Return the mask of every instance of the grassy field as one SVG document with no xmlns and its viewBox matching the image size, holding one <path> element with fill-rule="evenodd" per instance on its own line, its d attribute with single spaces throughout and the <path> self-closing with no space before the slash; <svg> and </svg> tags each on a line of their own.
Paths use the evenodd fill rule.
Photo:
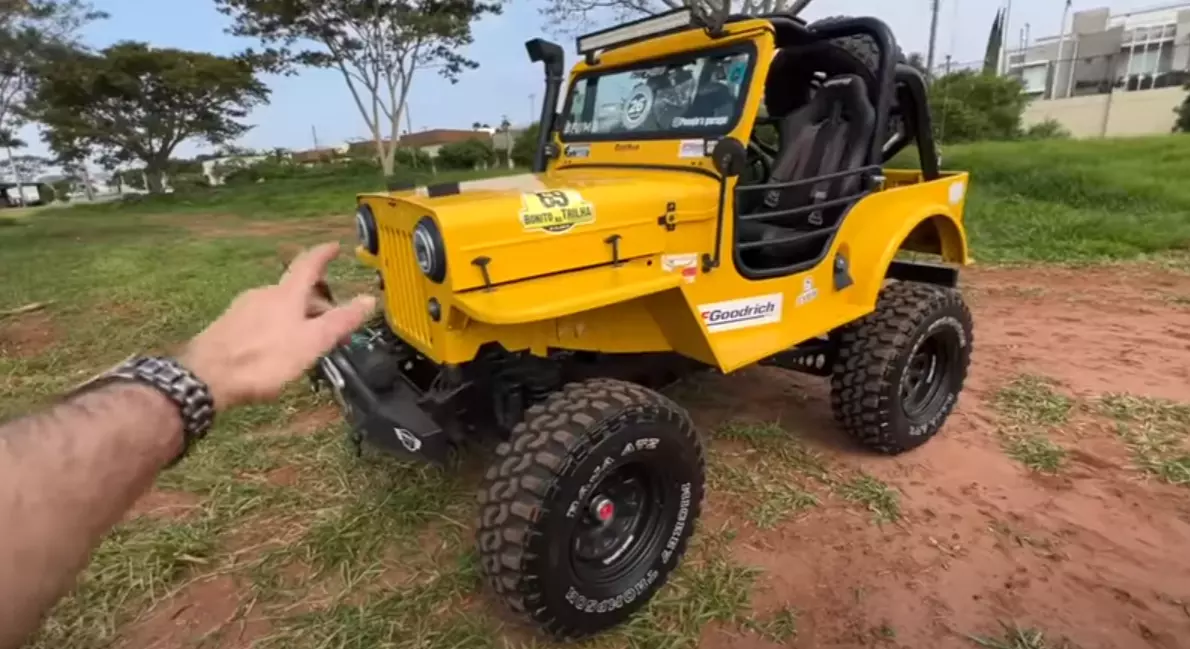
<svg viewBox="0 0 1190 649">
<path fill-rule="evenodd" d="M 175 623 L 170 606 L 183 592 L 217 618 L 193 639 L 193 646 L 236 646 L 244 638 L 275 647 L 478 647 L 541 642 L 507 625 L 481 590 L 469 534 L 475 465 L 458 475 L 347 452 L 330 401 L 295 385 L 279 403 L 246 409 L 223 417 L 208 442 L 178 469 L 163 476 L 153 500 L 104 544 L 76 594 L 61 604 L 34 646 L 90 649 L 121 638 L 131 646 L 146 646 Z M 0 221 L 0 310 L 43 301 L 46 308 L 0 326 L 0 418 L 23 412 L 134 350 L 169 350 L 217 315 L 238 291 L 276 279 L 283 262 L 277 248 L 354 237 L 349 212 L 354 192 L 376 189 L 374 179 L 271 183 L 186 196 L 154 197 L 137 202 L 52 209 Z M 1172 137 L 1122 142 L 1055 142 L 948 147 L 945 167 L 970 169 L 974 176 L 968 216 L 973 249 L 980 262 L 1083 262 L 1155 258 L 1184 259 L 1190 234 L 1190 137 Z M 706 624 L 726 625 L 780 642 L 797 634 L 797 613 L 784 609 L 767 616 L 749 616 L 747 603 L 755 571 L 734 561 L 725 549 L 732 530 L 704 529 L 681 574 L 645 614 L 600 644 L 604 646 L 692 646 Z M 868 514 L 874 524 L 889 524 L 900 517 L 897 492 L 866 473 L 839 473 L 788 442 L 772 450 L 773 430 L 732 424 L 716 436 L 769 454 L 773 478 L 801 475 L 778 489 L 725 460 L 713 465 L 712 481 L 754 503 L 748 518 L 763 528 L 829 499 Z M 1022 428 L 1004 442 L 1045 469 L 1062 459 L 1030 444 L 1029 429 Z M 372 276 L 345 259 L 332 267 L 332 286 L 362 286 Z"/>
<path fill-rule="evenodd" d="M 970 170 L 973 175 L 967 218 L 972 247 L 977 260 L 1001 262 L 1051 261 L 1077 262 L 1132 258 L 1190 249 L 1190 185 L 1182 180 L 1190 176 L 1190 135 L 1127 140 L 990 143 L 943 148 L 944 168 Z"/>
</svg>

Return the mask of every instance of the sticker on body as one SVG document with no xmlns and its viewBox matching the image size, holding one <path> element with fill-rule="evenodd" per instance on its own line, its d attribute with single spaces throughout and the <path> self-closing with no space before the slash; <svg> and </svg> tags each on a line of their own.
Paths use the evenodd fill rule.
<svg viewBox="0 0 1190 649">
<path fill-rule="evenodd" d="M 710 334 L 778 323 L 782 321 L 783 294 L 776 293 L 767 295 L 698 306 L 700 315 Z"/>
<path fill-rule="evenodd" d="M 688 253 L 686 254 L 664 255 L 662 258 L 662 267 L 665 272 L 678 272 L 686 283 L 692 283 L 697 279 L 698 273 L 698 263 L 699 259 L 697 253 Z"/>
<path fill-rule="evenodd" d="M 595 222 L 595 207 L 574 190 L 554 190 L 540 192 L 522 194 L 522 209 L 520 213 L 520 220 L 525 230 L 540 230 L 555 234 L 565 232 L 578 225 Z"/>
</svg>

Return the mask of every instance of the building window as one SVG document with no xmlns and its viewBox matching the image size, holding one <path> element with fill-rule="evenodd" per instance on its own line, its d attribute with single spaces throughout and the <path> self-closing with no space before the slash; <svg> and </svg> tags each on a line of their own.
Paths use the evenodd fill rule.
<svg viewBox="0 0 1190 649">
<path fill-rule="evenodd" d="M 1048 65 L 1035 65 L 1033 66 L 1025 67 L 1021 69 L 1021 79 L 1026 93 L 1040 93 L 1045 91 L 1048 78 Z"/>
</svg>

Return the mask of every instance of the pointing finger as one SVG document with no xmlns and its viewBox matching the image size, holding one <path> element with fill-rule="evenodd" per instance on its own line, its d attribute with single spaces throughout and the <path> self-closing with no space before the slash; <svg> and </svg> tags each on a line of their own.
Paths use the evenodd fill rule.
<svg viewBox="0 0 1190 649">
<path fill-rule="evenodd" d="M 373 296 L 362 295 L 356 297 L 347 303 L 336 307 L 309 321 L 315 345 L 319 346 L 319 353 L 324 353 L 346 338 L 363 324 L 372 314 L 376 306 L 376 300 Z"/>
<path fill-rule="evenodd" d="M 324 275 L 329 264 L 340 253 L 340 245 L 336 242 L 328 242 L 307 250 L 302 253 L 292 261 L 280 280 L 280 284 L 288 290 L 295 290 L 305 295 Z"/>
</svg>

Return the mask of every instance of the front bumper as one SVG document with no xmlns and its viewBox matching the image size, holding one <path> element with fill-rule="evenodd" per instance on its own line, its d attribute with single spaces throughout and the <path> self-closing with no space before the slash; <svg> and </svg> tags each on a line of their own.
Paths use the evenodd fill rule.
<svg viewBox="0 0 1190 649">
<path fill-rule="evenodd" d="M 312 372 L 311 378 L 315 389 L 324 385 L 328 387 L 351 427 L 352 439 L 357 445 L 366 442 L 375 447 L 399 456 L 442 465 L 447 464 L 454 450 L 443 429 L 423 406 L 423 395 L 400 370 L 402 360 L 397 357 L 357 341 L 336 348 L 322 358 Z"/>
</svg>

